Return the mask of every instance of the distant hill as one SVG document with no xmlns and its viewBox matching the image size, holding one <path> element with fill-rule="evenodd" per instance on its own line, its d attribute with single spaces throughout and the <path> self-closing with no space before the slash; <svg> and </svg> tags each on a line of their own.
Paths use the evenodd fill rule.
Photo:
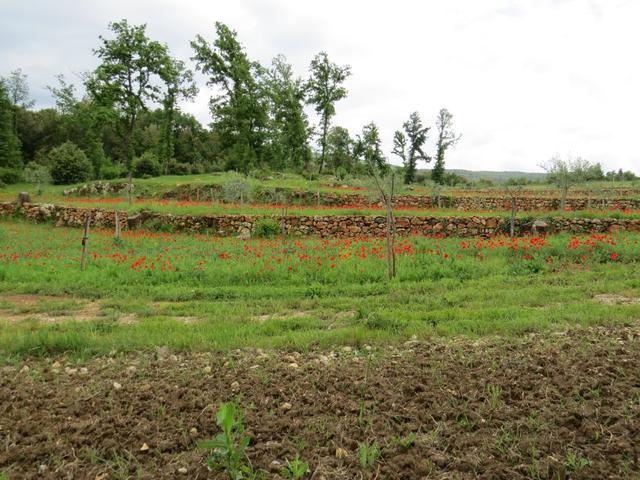
<svg viewBox="0 0 640 480">
<path fill-rule="evenodd" d="M 540 181 L 545 179 L 547 174 L 545 173 L 524 172 L 516 171 L 475 171 L 459 169 L 447 169 L 448 172 L 451 172 L 464 177 L 470 181 L 476 181 L 481 179 L 485 179 L 500 183 L 512 178 L 526 178 L 531 181 Z"/>
</svg>

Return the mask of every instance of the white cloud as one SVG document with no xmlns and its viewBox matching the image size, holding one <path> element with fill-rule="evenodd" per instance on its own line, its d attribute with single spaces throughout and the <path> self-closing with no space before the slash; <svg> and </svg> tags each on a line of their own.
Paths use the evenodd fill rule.
<svg viewBox="0 0 640 480">
<path fill-rule="evenodd" d="M 149 35 L 168 44 L 175 55 L 187 60 L 192 54 L 188 43 L 198 33 L 211 39 L 216 19 L 236 29 L 249 54 L 266 65 L 275 54 L 284 53 L 300 75 L 306 75 L 310 59 L 320 50 L 326 50 L 334 62 L 352 65 L 353 76 L 348 80 L 349 97 L 339 104 L 335 122 L 348 127 L 353 134 L 372 119 L 379 124 L 388 150 L 393 133 L 414 109 L 433 125 L 438 108 L 447 107 L 454 115 L 454 123 L 464 137 L 447 162 L 451 168 L 539 170 L 538 165 L 553 154 L 572 152 L 602 163 L 605 169 L 622 168 L 640 171 L 640 152 L 636 143 L 640 105 L 640 71 L 636 50 L 640 37 L 636 24 L 640 14 L 640 2 L 611 0 L 504 0 L 358 1 L 330 0 L 314 3 L 289 0 L 199 1 L 59 1 L 35 0 L 19 2 L 0 0 L 0 76 L 19 66 L 30 76 L 33 94 L 40 107 L 52 104 L 44 85 L 52 83 L 54 74 L 87 71 L 96 65 L 91 52 L 110 21 L 126 18 L 133 23 L 147 23 Z M 208 124 L 208 90 L 203 88 L 195 103 L 183 107 Z"/>
</svg>

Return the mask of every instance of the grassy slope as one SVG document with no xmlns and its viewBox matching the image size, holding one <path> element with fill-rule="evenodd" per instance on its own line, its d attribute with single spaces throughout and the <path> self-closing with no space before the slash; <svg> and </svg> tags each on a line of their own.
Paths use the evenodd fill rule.
<svg viewBox="0 0 640 480">
<path fill-rule="evenodd" d="M 526 238 L 510 248 L 508 243 L 465 243 L 455 239 L 412 238 L 399 243 L 398 279 L 387 281 L 382 241 L 376 239 L 359 242 L 307 240 L 295 242 L 221 240 L 203 236 L 130 234 L 121 245 L 115 245 L 107 232 L 95 232 L 90 240 L 90 262 L 85 272 L 78 272 L 79 231 L 3 221 L 0 242 L 0 291 L 5 293 L 33 293 L 57 296 L 26 307 L 5 300 L 0 307 L 0 349 L 4 356 L 69 352 L 82 355 L 119 350 L 147 349 L 166 344 L 176 349 L 224 349 L 245 346 L 308 348 L 314 346 L 394 342 L 411 336 L 517 334 L 570 324 L 631 321 L 640 317 L 640 304 L 602 304 L 592 298 L 596 294 L 614 294 L 637 299 L 640 295 L 640 283 L 636 274 L 640 260 L 638 235 L 619 235 L 568 249 L 570 237 L 562 235 L 549 239 L 544 246 L 535 246 Z M 75 322 L 38 321 L 38 312 L 54 311 L 54 315 L 79 316 L 88 301 L 99 301 L 100 313 L 97 318 Z M 28 318 L 17 321 L 10 320 L 17 312 Z M 131 325 L 120 322 L 127 317 L 136 319 Z M 135 269 L 132 264 L 144 257 Z M 610 260 L 613 252 L 620 258 Z"/>
</svg>

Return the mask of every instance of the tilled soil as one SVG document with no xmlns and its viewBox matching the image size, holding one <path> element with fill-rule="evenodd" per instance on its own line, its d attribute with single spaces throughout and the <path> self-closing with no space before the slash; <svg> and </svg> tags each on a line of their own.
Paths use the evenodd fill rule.
<svg viewBox="0 0 640 480">
<path fill-rule="evenodd" d="M 306 478 L 320 479 L 519 478 L 640 478 L 640 325 L 601 327 L 532 335 L 516 340 L 455 340 L 411 341 L 399 347 L 344 349 L 303 353 L 246 351 L 174 354 L 161 347 L 154 353 L 96 358 L 81 363 L 62 359 L 30 359 L 15 365 L 0 367 L 0 470 L 8 479 L 37 478 L 62 479 L 175 478 L 208 479 L 226 478 L 223 472 L 210 471 L 205 465 L 207 453 L 197 449 L 196 442 L 216 436 L 215 411 L 221 402 L 235 400 L 245 411 L 245 433 L 252 438 L 247 452 L 253 467 L 264 471 L 265 478 L 277 478 L 282 467 L 297 454 L 311 464 Z M 381 455 L 374 467 L 361 468 L 358 458 L 358 443 L 379 443 Z"/>
</svg>

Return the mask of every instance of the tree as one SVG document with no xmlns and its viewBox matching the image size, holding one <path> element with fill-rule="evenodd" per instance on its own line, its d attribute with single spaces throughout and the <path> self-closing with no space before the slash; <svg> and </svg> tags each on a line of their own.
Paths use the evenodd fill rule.
<svg viewBox="0 0 640 480">
<path fill-rule="evenodd" d="M 100 105 L 117 109 L 122 117 L 124 124 L 124 152 L 127 168 L 131 172 L 134 153 L 132 137 L 140 113 L 148 108 L 149 103 L 161 101 L 161 84 L 169 80 L 165 77 L 172 68 L 166 45 L 150 40 L 146 34 L 146 25 L 130 26 L 126 20 L 109 24 L 109 30 L 115 34 L 115 38 L 109 39 L 99 36 L 102 44 L 93 52 L 102 62 L 86 81 L 86 86 L 93 99 Z"/>
<path fill-rule="evenodd" d="M 303 104 L 305 99 L 305 91 L 303 81 L 298 78 L 294 78 L 291 65 L 287 63 L 285 56 L 279 55 L 273 59 L 271 68 L 267 72 L 267 88 L 271 106 L 272 117 L 271 126 L 273 166 L 277 168 L 291 168 L 299 170 L 306 166 L 311 160 L 311 152 L 308 144 L 309 130 L 306 116 L 304 112 Z"/>
<path fill-rule="evenodd" d="M 17 168 L 22 166 L 22 158 L 19 139 L 14 130 L 14 120 L 12 104 L 9 98 L 7 88 L 4 80 L 0 78 L 0 167 L 4 167 Z"/>
<path fill-rule="evenodd" d="M 12 73 L 5 80 L 8 96 L 13 109 L 13 130 L 17 135 L 18 129 L 18 110 L 20 107 L 27 109 L 33 107 L 34 101 L 29 98 L 29 88 L 27 80 L 27 75 L 23 73 L 21 69 L 19 68 L 11 72 Z"/>
<path fill-rule="evenodd" d="M 334 172 L 343 171 L 353 173 L 354 168 L 353 149 L 353 141 L 347 129 L 339 126 L 335 126 L 330 131 L 327 138 L 327 165 L 331 167 Z"/>
<path fill-rule="evenodd" d="M 390 279 L 394 278 L 396 274 L 395 255 L 395 220 L 393 212 L 393 201 L 395 177 L 393 171 L 382 153 L 379 132 L 376 124 L 372 122 L 363 128 L 362 134 L 357 136 L 356 145 L 354 149 L 356 154 L 365 164 L 369 174 L 373 180 L 381 201 L 384 205 L 386 210 L 386 242 L 387 250 L 386 255 L 387 259 L 388 273 Z"/>
<path fill-rule="evenodd" d="M 26 167 L 24 173 L 24 177 L 26 182 L 31 183 L 36 185 L 37 189 L 37 194 L 42 196 L 42 188 L 44 184 L 49 184 L 52 180 L 51 175 L 49 170 L 46 166 L 40 165 L 34 162 L 30 162 Z"/>
<path fill-rule="evenodd" d="M 185 68 L 184 62 L 179 60 L 171 59 L 166 66 L 167 70 L 161 75 L 165 82 L 165 90 L 162 102 L 164 115 L 161 139 L 160 160 L 163 166 L 164 173 L 167 173 L 169 161 L 174 157 L 175 149 L 175 122 L 177 103 L 180 99 L 191 100 L 197 95 L 198 90 L 193 78 L 193 74 L 191 70 Z"/>
<path fill-rule="evenodd" d="M 223 154 L 227 156 L 227 167 L 241 169 L 247 176 L 251 166 L 262 162 L 266 127 L 268 119 L 268 107 L 263 86 L 259 81 L 264 72 L 259 63 L 250 61 L 242 46 L 237 39 L 237 33 L 224 24 L 216 21 L 216 39 L 211 45 L 199 34 L 191 45 L 196 54 L 192 58 L 197 64 L 197 70 L 209 76 L 207 85 L 215 87 L 221 92 L 210 100 L 210 108 L 213 118 L 212 128 L 218 132 L 222 145 Z"/>
<path fill-rule="evenodd" d="M 430 128 L 423 125 L 418 112 L 413 112 L 408 119 L 403 125 L 404 132 L 399 130 L 394 133 L 393 149 L 392 153 L 402 159 L 404 167 L 404 183 L 407 184 L 414 182 L 418 160 L 428 162 L 432 159 L 424 153 L 422 149 L 427 139 L 427 134 Z"/>
<path fill-rule="evenodd" d="M 327 53 L 321 52 L 313 58 L 310 67 L 310 77 L 307 83 L 307 88 L 309 92 L 308 103 L 314 105 L 315 110 L 321 119 L 321 132 L 320 141 L 321 153 L 319 171 L 321 174 L 325 164 L 326 158 L 327 137 L 331 118 L 336 114 L 335 103 L 346 97 L 347 91 L 342 85 L 351 73 L 349 65 L 340 66 L 330 62 Z"/>
<path fill-rule="evenodd" d="M 65 143 L 52 149 L 49 153 L 49 162 L 52 166 L 51 173 L 54 184 L 68 184 L 77 183 L 89 180 L 92 176 L 92 166 L 83 151 L 74 144 L 70 142 Z"/>
<path fill-rule="evenodd" d="M 561 193 L 560 209 L 564 211 L 566 204 L 566 200 L 569 189 L 574 185 L 585 181 L 587 173 L 592 166 L 590 162 L 578 156 L 574 157 L 570 157 L 565 160 L 556 155 L 540 166 L 548 173 L 547 181 L 554 184 L 560 189 Z"/>
<path fill-rule="evenodd" d="M 462 135 L 456 135 L 453 129 L 452 122 L 453 115 L 447 109 L 443 108 L 439 112 L 436 123 L 438 134 L 436 146 L 436 157 L 434 167 L 431 173 L 431 179 L 438 184 L 444 184 L 445 160 L 446 151 L 457 144 Z"/>
</svg>

